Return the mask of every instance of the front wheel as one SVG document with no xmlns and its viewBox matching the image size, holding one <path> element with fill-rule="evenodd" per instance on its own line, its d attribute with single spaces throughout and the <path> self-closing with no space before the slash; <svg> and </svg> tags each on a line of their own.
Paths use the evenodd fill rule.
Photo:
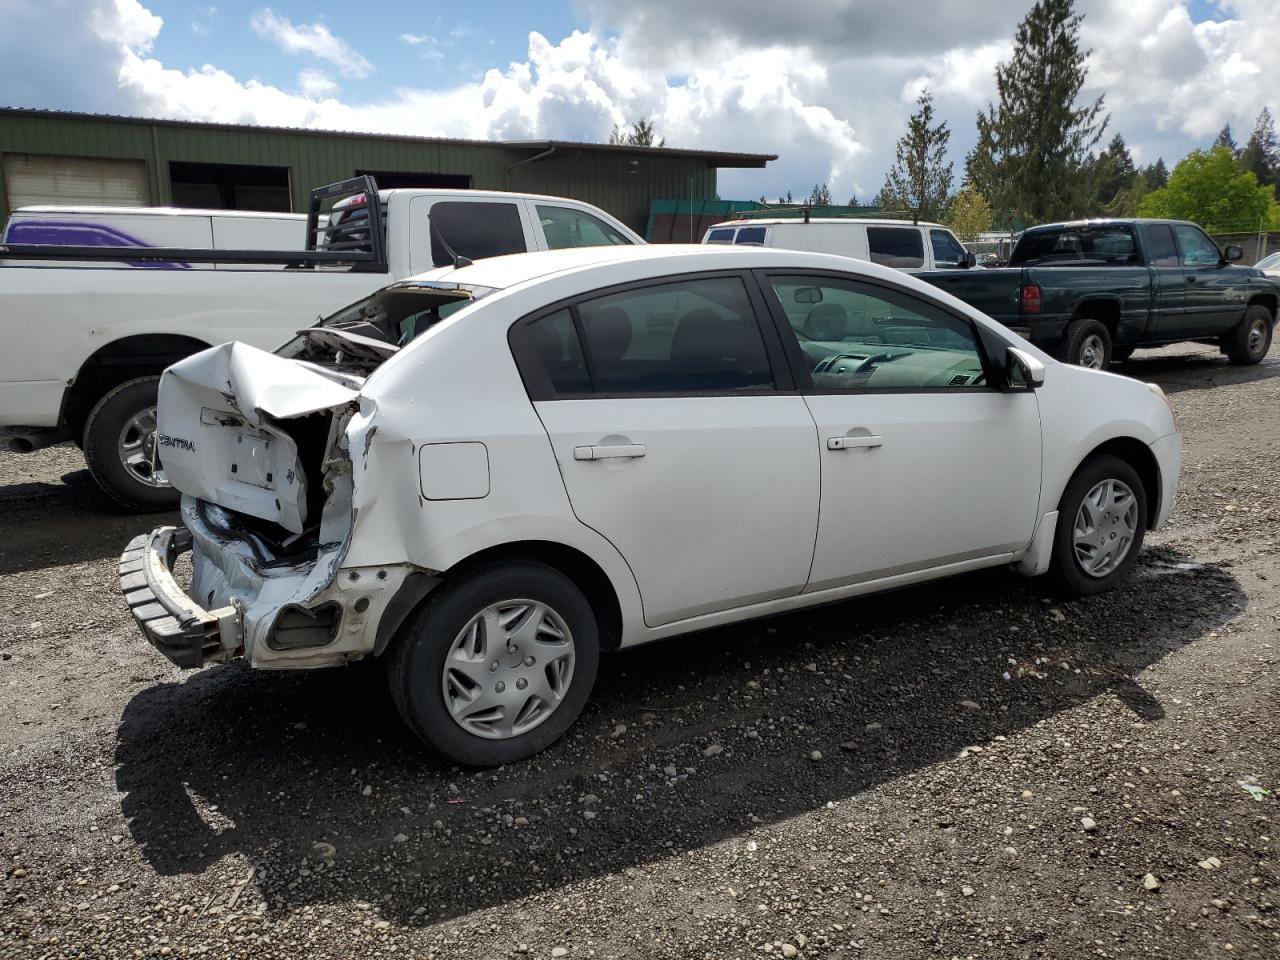
<svg viewBox="0 0 1280 960">
<path fill-rule="evenodd" d="M 1232 363 L 1239 365 L 1251 365 L 1259 363 L 1269 351 L 1273 337 L 1274 323 L 1271 313 L 1265 306 L 1255 305 L 1248 308 L 1241 323 L 1223 338 L 1222 348 Z"/>
<path fill-rule="evenodd" d="M 1067 363 L 1092 369 L 1101 370 L 1105 369 L 1111 357 L 1112 349 L 1111 337 L 1106 327 L 1099 321 L 1081 318 L 1074 321 L 1068 326 L 1064 346 L 1061 357 Z"/>
<path fill-rule="evenodd" d="M 434 753 L 451 762 L 468 766 L 495 766 L 522 760 L 548 747 L 567 731 L 583 709 L 596 677 L 599 657 L 598 627 L 592 608 L 580 589 L 566 576 L 547 565 L 531 562 L 503 563 L 478 568 L 454 582 L 443 584 L 404 627 L 388 660 L 388 680 L 394 702 L 407 725 Z"/>
<path fill-rule="evenodd" d="M 111 390 L 94 406 L 87 420 L 83 437 L 83 448 L 90 471 L 98 485 L 115 501 L 132 511 L 151 512 L 175 508 L 180 494 L 167 482 L 156 453 L 156 411 L 159 376 L 148 376 L 127 381 Z"/>
<path fill-rule="evenodd" d="M 1112 455 L 1098 455 L 1087 460 L 1071 479 L 1061 499 L 1053 552 L 1052 572 L 1062 591 L 1075 596 L 1085 596 L 1111 589 L 1128 576 L 1137 560 L 1146 531 L 1147 495 L 1140 477 L 1130 464 Z"/>
</svg>

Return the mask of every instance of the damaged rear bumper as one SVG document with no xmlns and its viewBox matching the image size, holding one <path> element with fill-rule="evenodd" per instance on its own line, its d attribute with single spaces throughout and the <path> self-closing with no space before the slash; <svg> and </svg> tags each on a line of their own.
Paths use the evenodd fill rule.
<svg viewBox="0 0 1280 960">
<path fill-rule="evenodd" d="M 343 544 L 324 546 L 313 560 L 290 565 L 266 561 L 247 538 L 237 537 L 221 525 L 225 511 L 185 496 L 180 507 L 184 528 L 161 527 L 130 542 L 120 562 L 120 587 L 146 639 L 176 665 L 190 669 L 243 656 L 254 668 L 301 669 L 336 665 L 381 653 L 409 613 L 436 584 L 436 577 L 406 563 L 342 568 Z M 186 550 L 192 551 L 192 584 L 185 592 L 172 573 L 175 561 Z"/>
<path fill-rule="evenodd" d="M 188 597 L 173 577 L 173 566 L 178 556 L 191 549 L 192 539 L 189 530 L 165 525 L 130 541 L 121 557 L 119 571 L 121 590 L 145 638 L 160 652 L 176 665 L 183 668 L 196 668 L 216 659 L 224 659 L 221 638 L 224 632 L 238 635 L 240 628 L 240 613 L 234 605 L 211 611 L 205 610 Z"/>
</svg>

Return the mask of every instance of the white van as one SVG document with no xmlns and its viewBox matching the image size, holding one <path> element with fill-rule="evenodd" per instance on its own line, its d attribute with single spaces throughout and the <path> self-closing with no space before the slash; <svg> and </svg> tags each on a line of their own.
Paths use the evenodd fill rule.
<svg viewBox="0 0 1280 960">
<path fill-rule="evenodd" d="M 152 207 L 78 206 L 42 205 L 15 209 L 8 220 L 1 242 L 69 246 L 180 248 L 190 250 L 303 250 L 306 238 L 306 214 Z M 123 264 L 137 268 L 168 269 L 216 269 L 217 264 L 170 261 L 136 261 Z M 281 266 L 259 266 L 259 269 L 281 269 Z"/>
<path fill-rule="evenodd" d="M 837 218 L 775 219 L 728 220 L 709 228 L 703 238 L 702 243 L 755 245 L 848 256 L 913 273 L 941 269 L 963 269 L 974 265 L 974 259 L 950 230 L 941 224 L 924 222 L 917 224 L 904 220 Z"/>
</svg>

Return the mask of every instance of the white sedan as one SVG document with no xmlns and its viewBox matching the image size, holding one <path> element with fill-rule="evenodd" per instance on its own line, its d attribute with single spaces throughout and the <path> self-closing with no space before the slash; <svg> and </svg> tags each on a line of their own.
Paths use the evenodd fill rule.
<svg viewBox="0 0 1280 960">
<path fill-rule="evenodd" d="M 501 257 L 400 281 L 306 330 L 273 354 L 233 342 L 173 365 L 160 383 L 158 444 L 167 474 L 182 494 L 182 527 L 163 527 L 130 543 L 121 563 L 122 588 L 146 637 L 175 663 L 191 668 L 244 656 L 254 668 L 306 668 L 384 657 L 394 699 L 408 724 L 436 752 L 454 762 L 485 766 L 520 760 L 550 745 L 574 722 L 591 690 L 601 652 L 988 567 L 1008 565 L 1029 576 L 1050 573 L 1061 590 L 1084 596 L 1113 586 L 1133 570 L 1146 530 L 1160 526 L 1173 506 L 1181 446 L 1171 409 L 1158 386 L 1058 363 L 963 302 L 892 269 L 839 257 L 769 248 L 654 246 L 582 249 Z M 186 590 L 172 576 L 175 557 L 190 548 L 194 574 Z"/>
</svg>

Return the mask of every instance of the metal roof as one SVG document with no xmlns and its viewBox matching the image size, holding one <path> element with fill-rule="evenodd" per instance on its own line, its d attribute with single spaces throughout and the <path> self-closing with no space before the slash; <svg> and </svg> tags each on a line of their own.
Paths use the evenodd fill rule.
<svg viewBox="0 0 1280 960">
<path fill-rule="evenodd" d="M 16 107 L 0 107 L 0 116 L 52 117 L 105 122 L 143 123 L 162 126 L 247 132 L 281 133 L 344 138 L 372 138 L 403 142 L 500 147 L 523 150 L 538 150 L 559 149 L 706 160 L 719 167 L 763 168 L 767 162 L 778 159 L 776 154 L 759 154 L 674 148 L 557 140 L 516 140 L 508 141 L 408 135 L 369 131 L 355 131 L 182 120 Z"/>
</svg>

